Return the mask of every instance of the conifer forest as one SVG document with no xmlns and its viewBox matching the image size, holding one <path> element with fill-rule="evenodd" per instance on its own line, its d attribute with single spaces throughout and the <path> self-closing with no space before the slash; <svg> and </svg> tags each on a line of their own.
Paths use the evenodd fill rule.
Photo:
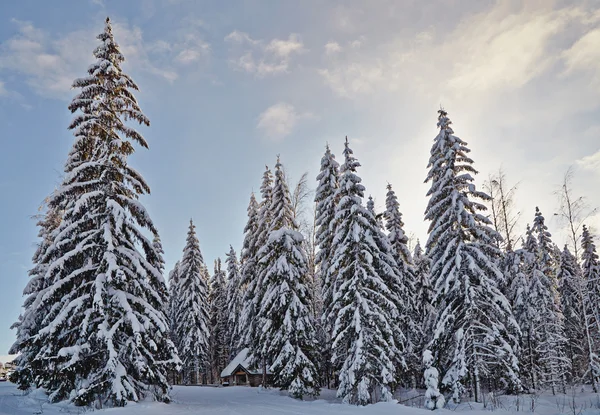
<svg viewBox="0 0 600 415">
<path fill-rule="evenodd" d="M 72 133 L 72 143 L 55 189 L 44 196 L 44 213 L 38 217 L 36 249 L 28 271 L 21 314 L 12 327 L 17 339 L 8 353 L 17 355 L 10 379 L 24 393 L 42 389 L 49 402 L 101 409 L 148 401 L 173 402 L 173 385 L 228 386 L 250 384 L 284 393 L 297 400 L 315 400 L 330 390 L 347 408 L 401 400 L 405 391 L 417 391 L 422 408 L 436 410 L 465 402 L 484 403 L 496 396 L 563 395 L 577 387 L 600 393 L 600 273 L 596 229 L 586 220 L 597 211 L 572 187 L 573 170 L 567 171 L 556 193 L 557 206 L 530 206 L 528 211 L 517 211 L 518 187 L 502 168 L 487 177 L 478 176 L 477 152 L 470 152 L 469 138 L 454 130 L 451 117 L 462 118 L 449 107 L 431 108 L 429 158 L 422 160 L 423 170 L 412 174 L 414 182 L 425 182 L 427 234 L 417 238 L 403 220 L 402 207 L 411 203 L 393 183 L 378 183 L 385 195 L 384 208 L 379 210 L 360 176 L 371 167 L 360 163 L 361 152 L 343 130 L 335 142 L 324 142 L 318 176 L 303 175 L 297 182 L 290 179 L 285 164 L 294 154 L 274 154 L 270 160 L 249 160 L 258 165 L 268 164 L 252 189 L 247 189 L 248 205 L 231 207 L 247 213 L 242 245 L 221 246 L 222 257 L 208 263 L 200 248 L 212 243 L 190 217 L 178 219 L 188 227 L 181 239 L 184 248 L 172 270 L 166 268 L 160 234 L 146 206 L 152 186 L 136 168 L 135 152 L 153 151 L 143 134 L 153 127 L 135 93 L 153 85 L 139 85 L 125 72 L 127 56 L 108 17 L 86 72 L 72 82 L 71 121 L 63 127 Z M 565 225 L 567 240 L 554 237 L 550 217 L 558 216 Z"/>
</svg>

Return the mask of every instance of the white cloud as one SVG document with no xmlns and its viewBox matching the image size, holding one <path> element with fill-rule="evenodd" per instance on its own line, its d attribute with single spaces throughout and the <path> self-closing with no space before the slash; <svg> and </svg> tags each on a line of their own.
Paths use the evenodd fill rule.
<svg viewBox="0 0 600 415">
<path fill-rule="evenodd" d="M 577 164 L 585 169 L 596 172 L 596 173 L 600 174 L 600 150 L 599 150 L 593 154 L 589 155 L 577 160 Z"/>
<path fill-rule="evenodd" d="M 0 81 L 0 96 L 4 96 L 8 95 L 8 91 L 6 90 L 5 85 L 3 81 Z"/>
<path fill-rule="evenodd" d="M 295 34 L 290 34 L 287 40 L 277 39 L 273 39 L 267 43 L 263 40 L 252 39 L 247 33 L 236 30 L 227 35 L 224 40 L 230 44 L 230 53 L 232 57 L 230 62 L 235 69 L 254 74 L 259 77 L 263 77 L 288 72 L 291 64 L 292 57 L 306 51 L 303 43 L 299 36 Z"/>
<path fill-rule="evenodd" d="M 342 49 L 338 42 L 330 41 L 324 45 L 325 53 L 328 55 L 333 55 L 338 53 L 342 51 Z"/>
<path fill-rule="evenodd" d="M 35 27 L 32 23 L 13 19 L 13 23 L 17 25 L 18 33 L 0 44 L 0 70 L 11 71 L 23 75 L 27 84 L 37 93 L 45 97 L 67 99 L 71 94 L 70 90 L 73 80 L 85 74 L 85 70 L 94 59 L 92 53 L 98 43 L 96 36 L 101 30 L 99 27 L 74 31 L 58 36 Z M 170 41 L 163 40 L 152 43 L 146 41 L 140 28 L 116 21 L 113 25 L 113 32 L 126 59 L 125 68 L 130 72 L 132 68 L 136 71 L 149 73 L 170 82 L 178 79 L 179 71 L 172 63 L 187 64 L 198 61 L 210 54 L 210 47 L 193 28 L 177 33 L 174 40 Z"/>
<path fill-rule="evenodd" d="M 560 52 L 556 53 L 555 48 L 565 42 L 555 42 L 558 36 L 567 40 L 575 29 L 586 33 L 598 20 L 598 16 L 592 15 L 575 6 L 554 10 L 551 4 L 541 3 L 521 5 L 507 1 L 498 1 L 492 8 L 484 12 L 463 17 L 455 27 L 443 32 L 436 26 L 423 30 L 412 36 L 403 33 L 390 37 L 371 48 L 363 48 L 365 37 L 349 42 L 350 48 L 345 59 L 330 62 L 318 71 L 327 85 L 340 96 L 353 97 L 379 91 L 386 92 L 412 88 L 445 95 L 459 96 L 468 93 L 485 93 L 519 89 L 560 62 Z M 596 29 L 580 39 L 564 56 L 569 68 L 585 66 L 599 68 L 600 56 L 600 29 Z"/>
<path fill-rule="evenodd" d="M 567 50 L 563 52 L 562 56 L 565 60 L 566 72 L 570 73 L 577 70 L 591 70 L 600 75 L 600 28 L 597 28 L 586 33 L 581 37 Z"/>
<path fill-rule="evenodd" d="M 311 113 L 298 113 L 294 106 L 288 103 L 280 102 L 266 109 L 258 118 L 257 128 L 262 131 L 265 135 L 267 137 L 274 140 L 279 140 L 292 133 L 292 132 L 298 124 L 301 119 L 311 118 L 314 117 Z"/>
</svg>

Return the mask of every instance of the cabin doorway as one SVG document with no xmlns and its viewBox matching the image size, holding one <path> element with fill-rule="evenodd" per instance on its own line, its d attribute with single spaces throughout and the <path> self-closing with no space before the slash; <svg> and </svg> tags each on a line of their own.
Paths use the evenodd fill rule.
<svg viewBox="0 0 600 415">
<path fill-rule="evenodd" d="M 245 372 L 237 372 L 235 375 L 235 384 L 238 385 L 244 385 L 248 383 L 247 376 Z"/>
</svg>

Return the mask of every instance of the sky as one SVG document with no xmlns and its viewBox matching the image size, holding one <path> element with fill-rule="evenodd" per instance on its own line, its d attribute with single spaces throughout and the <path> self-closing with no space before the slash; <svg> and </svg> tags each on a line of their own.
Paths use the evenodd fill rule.
<svg viewBox="0 0 600 415">
<path fill-rule="evenodd" d="M 113 31 L 126 59 L 123 68 L 141 87 L 136 97 L 152 125 L 138 129 L 150 144 L 150 150 L 139 149 L 129 161 L 146 179 L 153 192 L 142 199 L 161 234 L 168 271 L 181 256 L 190 217 L 194 220 L 208 269 L 233 246 L 239 252 L 250 192 L 258 192 L 265 165 L 273 167 L 279 154 L 292 183 L 307 171 L 312 189 L 327 142 L 340 161 L 345 135 L 362 166 L 358 171 L 378 210 L 383 210 L 388 181 L 397 193 L 407 232 L 424 242 L 428 224 L 423 220 L 428 186 L 423 183 L 440 105 L 447 110 L 457 136 L 469 143 L 479 186 L 492 173 L 502 167 L 510 184 L 518 184 L 515 209 L 520 212 L 519 231 L 531 220 L 538 205 L 558 246 L 566 242 L 563 224 L 554 215 L 558 207 L 554 193 L 570 165 L 574 168 L 573 194 L 586 197 L 589 207 L 600 206 L 600 2 L 596 0 L 571 1 L 537 0 L 440 0 L 424 2 L 417 0 L 194 1 L 176 0 L 106 0 L 46 2 L 23 0 L 16 2 L 0 2 L 0 253 L 0 353 L 5 353 L 15 339 L 9 327 L 19 315 L 37 234 L 34 218 L 44 198 L 58 185 L 73 137 L 67 128 L 72 116 L 66 107 L 76 92 L 69 87 L 74 79 L 85 74 L 107 15 L 113 22 Z M 600 214 L 587 221 L 600 230 Z"/>
</svg>

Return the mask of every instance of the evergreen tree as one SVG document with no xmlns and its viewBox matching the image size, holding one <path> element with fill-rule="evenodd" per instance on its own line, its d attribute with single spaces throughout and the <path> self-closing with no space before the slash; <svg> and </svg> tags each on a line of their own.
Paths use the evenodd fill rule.
<svg viewBox="0 0 600 415">
<path fill-rule="evenodd" d="M 184 384 L 200 383 L 200 373 L 204 371 L 209 359 L 209 342 L 210 336 L 209 323 L 208 287 L 205 274 L 206 269 L 193 223 L 191 219 L 178 275 L 179 280 L 178 289 L 179 299 L 175 315 L 178 323 L 177 332 L 179 355 L 183 363 Z"/>
<path fill-rule="evenodd" d="M 423 315 L 418 313 L 424 313 L 427 309 L 419 309 L 423 304 L 416 302 L 423 299 L 413 296 L 418 288 L 423 290 L 422 281 L 417 281 L 417 277 L 412 256 L 407 244 L 408 240 L 404 232 L 404 227 L 397 197 L 390 184 L 387 184 L 386 209 L 383 215 L 385 219 L 388 236 L 392 254 L 397 264 L 401 287 L 401 294 L 402 303 L 398 304 L 401 322 L 400 326 L 405 338 L 406 347 L 404 353 L 410 375 L 414 381 L 420 377 L 422 361 L 422 351 L 418 348 L 424 334 L 422 328 Z"/>
<path fill-rule="evenodd" d="M 254 360 L 257 365 L 263 369 L 263 385 L 266 381 L 267 363 L 261 353 L 262 346 L 259 339 L 260 330 L 258 325 L 257 314 L 261 306 L 264 292 L 264 286 L 261 279 L 263 272 L 263 265 L 259 262 L 260 258 L 258 253 L 261 248 L 266 245 L 271 222 L 271 211 L 272 189 L 273 178 L 270 170 L 267 166 L 262 178 L 261 191 L 262 199 L 258 207 L 256 218 L 256 226 L 254 235 L 252 256 L 253 273 L 250 277 L 247 288 L 245 292 L 243 313 L 245 332 L 245 346 L 249 348 Z"/>
<path fill-rule="evenodd" d="M 332 374 L 331 362 L 331 336 L 335 320 L 336 311 L 332 310 L 333 296 L 335 289 L 332 285 L 334 279 L 330 271 L 330 266 L 334 248 L 332 244 L 335 231 L 335 209 L 336 201 L 335 197 L 339 184 L 339 165 L 327 144 L 325 153 L 321 160 L 320 172 L 317 176 L 318 185 L 315 194 L 315 201 L 316 205 L 315 218 L 316 233 L 315 237 L 318 248 L 316 255 L 316 262 L 318 269 L 318 278 L 321 282 L 322 312 L 320 318 L 320 327 L 322 331 L 317 332 L 323 342 L 322 347 L 322 367 L 325 379 L 328 380 Z"/>
<path fill-rule="evenodd" d="M 319 376 L 315 363 L 315 355 L 316 343 L 310 308 L 311 301 L 307 278 L 307 259 L 303 244 L 303 237 L 294 221 L 289 191 L 279 158 L 276 165 L 275 180 L 272 191 L 271 218 L 267 242 L 259 251 L 261 267 L 261 275 L 260 279 L 264 292 L 257 316 L 257 320 L 262 328 L 258 337 L 260 352 L 256 354 L 265 361 L 272 362 L 271 369 L 273 373 L 275 385 L 288 390 L 292 397 L 301 398 L 306 395 L 318 396 L 319 390 L 318 382 Z"/>
<path fill-rule="evenodd" d="M 438 120 L 439 133 L 432 146 L 426 181 L 432 184 L 427 194 L 430 198 L 425 216 L 430 221 L 427 254 L 431 260 L 431 275 L 435 292 L 434 303 L 436 311 L 431 348 L 436 366 L 442 373 L 442 386 L 452 391 L 453 400 L 458 403 L 465 388 L 469 387 L 477 402 L 481 397 L 482 381 L 498 376 L 518 388 L 518 363 L 514 351 L 517 342 L 509 333 L 518 329 L 508 302 L 495 283 L 500 273 L 496 264 L 500 253 L 497 242 L 499 236 L 490 226 L 490 220 L 479 212 L 485 210 L 485 206 L 475 200 L 488 201 L 489 196 L 476 190 L 471 174 L 477 173 L 468 154 L 467 143 L 454 135 L 446 111 L 440 109 Z"/>
<path fill-rule="evenodd" d="M 430 281 L 430 267 L 431 261 L 424 253 L 418 239 L 412 255 L 415 273 L 415 284 L 413 301 L 415 305 L 417 323 L 421 333 L 421 337 L 416 343 L 416 347 L 417 351 L 424 351 L 426 346 L 430 340 L 431 328 L 432 320 L 434 316 L 435 309 L 433 306 L 433 288 Z M 422 379 L 418 381 L 422 385 Z"/>
<path fill-rule="evenodd" d="M 43 320 L 48 311 L 47 307 L 42 307 L 44 293 L 48 288 L 49 283 L 45 276 L 48 268 L 48 258 L 45 254 L 46 250 L 51 246 L 53 238 L 52 233 L 60 225 L 62 217 L 61 212 L 55 209 L 48 209 L 37 223 L 39 230 L 38 235 L 40 241 L 32 259 L 34 266 L 29 272 L 30 279 L 22 293 L 26 297 L 23 307 L 23 313 L 19 316 L 19 320 L 10 327 L 17 330 L 16 340 L 9 351 L 10 354 L 19 354 L 14 360 L 16 367 L 10 379 L 14 383 L 18 384 L 18 388 L 22 390 L 28 390 L 31 386 L 36 384 L 36 378 L 39 374 L 43 374 L 43 367 L 30 367 L 39 351 L 39 344 L 34 343 L 34 337 L 42 326 Z"/>
<path fill-rule="evenodd" d="M 585 321 L 582 286 L 583 281 L 580 268 L 576 259 L 565 245 L 561 255 L 556 277 L 558 285 L 558 290 L 560 295 L 561 307 L 564 317 L 565 336 L 567 340 L 566 347 L 566 355 L 570 362 L 571 370 L 571 377 L 570 381 L 575 381 L 583 378 L 587 368 L 587 362 L 585 350 L 588 340 L 585 328 Z"/>
<path fill-rule="evenodd" d="M 238 340 L 244 332 L 244 328 L 240 326 L 242 308 L 243 306 L 243 293 L 241 283 L 241 278 L 240 269 L 235 250 L 231 246 L 226 260 L 227 272 L 226 297 L 227 327 L 227 344 L 229 348 L 229 360 L 233 359 L 239 351 L 238 344 Z"/>
<path fill-rule="evenodd" d="M 248 333 L 250 327 L 254 327 L 254 319 L 255 313 L 253 301 L 254 289 L 256 283 L 257 267 L 256 261 L 258 246 L 257 247 L 258 227 L 258 210 L 259 206 L 252 192 L 247 210 L 248 220 L 244 230 L 244 239 L 241 254 L 240 287 L 243 293 L 242 312 L 240 316 L 240 323 L 239 327 L 244 329 L 239 332 L 237 349 L 240 350 L 246 347 L 249 347 L 251 339 Z"/>
<path fill-rule="evenodd" d="M 374 201 L 371 195 L 369 195 L 366 205 L 367 209 L 373 216 L 376 220 L 378 227 L 382 230 L 386 229 L 383 223 L 383 218 L 384 214 L 377 214 L 375 210 L 375 206 Z"/>
<path fill-rule="evenodd" d="M 169 284 L 169 295 L 168 316 L 170 328 L 170 334 L 172 342 L 179 348 L 179 342 L 177 338 L 178 327 L 177 314 L 178 304 L 180 296 L 179 289 L 179 275 L 180 261 L 177 261 L 173 269 L 169 274 L 168 278 Z"/>
<path fill-rule="evenodd" d="M 98 37 L 101 43 L 94 52 L 97 61 L 88 68 L 89 76 L 75 80 L 72 87 L 81 89 L 68 108 L 76 114 L 69 128 L 74 131 L 75 142 L 67 160 L 63 182 L 49 199 L 49 208 L 64 213 L 61 223 L 52 234 L 52 242 L 45 251 L 43 262 L 49 264 L 44 277 L 49 284 L 39 307 L 47 312 L 34 339 L 35 347 L 40 348 L 31 365 L 43 368 L 36 383 L 46 389 L 52 401 L 68 399 L 79 405 L 104 404 L 123 406 L 128 401 L 137 401 L 148 395 L 163 401 L 169 401 L 166 373 L 168 367 L 178 363 L 176 352 L 168 336 L 168 322 L 165 314 L 168 295 L 160 267 L 160 254 L 144 235 L 144 229 L 157 236 L 157 231 L 138 197 L 149 192 L 149 188 L 140 174 L 128 166 L 127 159 L 134 151 L 134 143 L 147 148 L 147 144 L 141 134 L 123 122 L 129 119 L 149 126 L 149 121 L 141 111 L 131 91 L 138 87 L 120 68 L 124 58 L 114 40 L 110 23 L 107 18 L 105 29 Z"/>
<path fill-rule="evenodd" d="M 425 369 L 424 376 L 426 389 L 425 396 L 426 399 L 425 404 L 426 408 L 432 410 L 444 408 L 445 403 L 445 399 L 438 389 L 439 381 L 439 371 L 433 366 L 434 360 L 431 351 L 425 350 L 423 354 L 423 365 Z"/>
<path fill-rule="evenodd" d="M 586 350 L 588 356 L 589 368 L 589 376 L 595 392 L 598 391 L 600 380 L 600 306 L 600 264 L 596 250 L 596 246 L 588 228 L 584 224 L 582 232 L 582 285 L 584 309 L 586 334 L 588 339 Z"/>
<path fill-rule="evenodd" d="M 333 342 L 332 362 L 339 371 L 339 381 L 338 396 L 346 402 L 359 405 L 390 399 L 396 376 L 396 364 L 401 356 L 395 343 L 396 327 L 393 323 L 399 315 L 393 293 L 380 273 L 386 264 L 382 263 L 384 256 L 375 240 L 378 230 L 374 216 L 361 204 L 365 189 L 355 171 L 360 165 L 354 157 L 346 138 L 344 154 L 346 160 L 341 168 L 340 184 L 335 197 L 338 202 L 335 209 L 336 230 L 332 243 L 334 251 L 331 261 L 330 272 L 336 279 L 330 283 L 334 290 L 331 308 L 335 313 L 335 323 L 332 334 Z M 389 278 L 397 277 L 388 265 Z"/>
<path fill-rule="evenodd" d="M 431 261 L 424 253 L 418 239 L 412 255 L 415 273 L 415 302 L 418 315 L 418 319 L 423 335 L 423 340 L 426 341 L 426 337 L 429 332 L 430 321 L 433 316 L 434 309 L 432 304 L 433 298 L 433 288 L 430 281 L 430 269 Z"/>
<path fill-rule="evenodd" d="M 211 350 L 211 363 L 213 383 L 217 382 L 220 377 L 221 372 L 229 362 L 229 353 L 227 333 L 227 324 L 228 320 L 227 311 L 227 297 L 225 273 L 221 268 L 221 261 L 219 257 L 215 261 L 214 272 L 210 284 L 210 294 L 209 298 L 210 310 Z"/>
<path fill-rule="evenodd" d="M 555 250 L 543 216 L 537 206 L 532 231 L 537 240 L 537 252 L 533 252 L 535 256 L 530 271 L 530 284 L 528 300 L 534 312 L 529 316 L 535 331 L 540 372 L 538 378 L 541 384 L 537 386 L 550 386 L 554 394 L 559 389 L 565 392 L 566 376 L 570 368 L 565 352 L 566 340 L 564 333 L 564 317 L 562 313 L 555 272 Z"/>
</svg>

